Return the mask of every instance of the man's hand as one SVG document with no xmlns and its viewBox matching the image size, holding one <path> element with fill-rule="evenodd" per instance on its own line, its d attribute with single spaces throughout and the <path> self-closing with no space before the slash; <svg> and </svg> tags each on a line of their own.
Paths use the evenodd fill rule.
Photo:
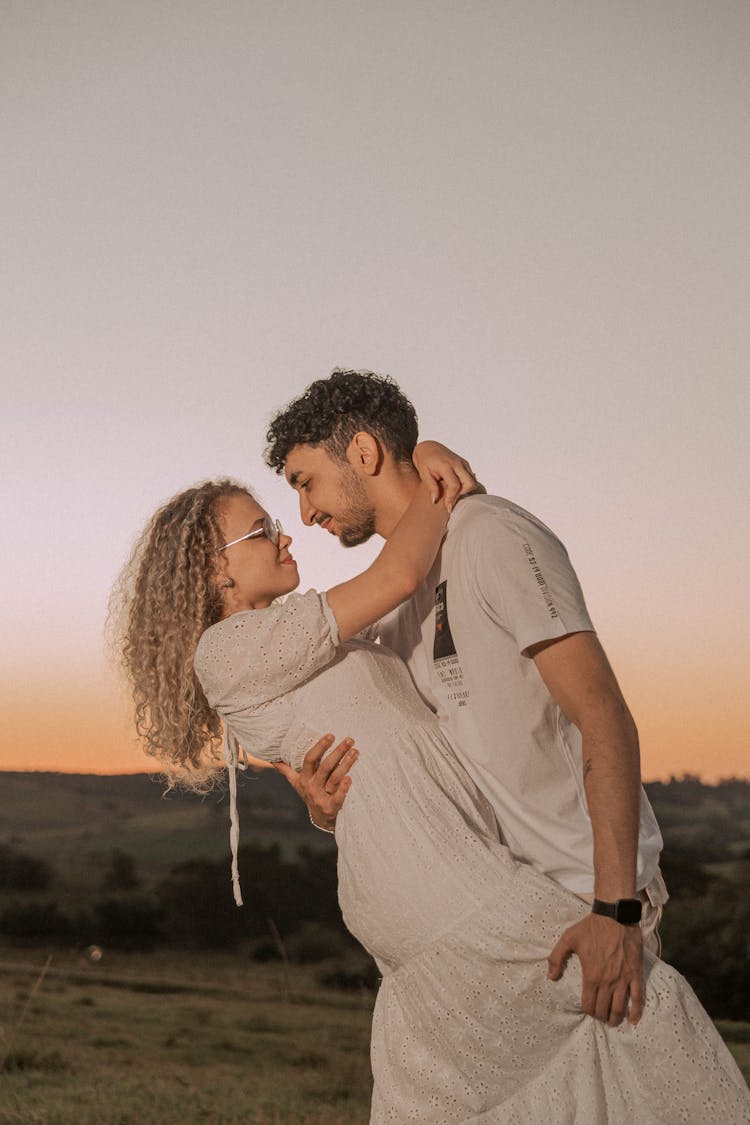
<svg viewBox="0 0 750 1125">
<path fill-rule="evenodd" d="M 346 738 L 324 758 L 334 741 L 334 736 L 327 733 L 305 755 L 301 769 L 297 771 L 285 763 L 275 763 L 274 768 L 286 778 L 307 806 L 313 825 L 330 832 L 334 830 L 337 816 L 351 785 L 351 777 L 347 774 L 360 755 L 351 738 Z"/>
<path fill-rule="evenodd" d="M 607 917 L 591 914 L 565 931 L 548 958 L 549 970 L 548 975 L 551 980 L 559 980 L 569 957 L 574 953 L 579 957 L 583 976 L 581 1005 L 584 1012 L 613 1026 L 618 1026 L 626 1015 L 632 1025 L 638 1024 L 644 1008 L 643 941 L 640 925 L 623 925 Z"/>
</svg>

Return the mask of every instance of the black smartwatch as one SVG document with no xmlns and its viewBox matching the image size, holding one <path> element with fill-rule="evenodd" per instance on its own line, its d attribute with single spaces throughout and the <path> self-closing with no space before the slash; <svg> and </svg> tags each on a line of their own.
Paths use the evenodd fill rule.
<svg viewBox="0 0 750 1125">
<path fill-rule="evenodd" d="M 606 916 L 611 918 L 623 925 L 636 925 L 640 923 L 642 915 L 642 902 L 639 898 L 631 899 L 620 899 L 613 903 L 605 902 L 595 898 L 592 905 L 592 913 Z"/>
</svg>

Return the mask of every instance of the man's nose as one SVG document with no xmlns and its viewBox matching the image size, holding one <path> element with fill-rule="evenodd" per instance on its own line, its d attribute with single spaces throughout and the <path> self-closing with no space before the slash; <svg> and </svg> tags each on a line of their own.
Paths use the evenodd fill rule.
<svg viewBox="0 0 750 1125">
<path fill-rule="evenodd" d="M 314 524 L 317 513 L 317 509 L 312 505 L 304 492 L 300 490 L 299 495 L 299 502 L 301 519 L 305 525 L 310 526 Z"/>
</svg>

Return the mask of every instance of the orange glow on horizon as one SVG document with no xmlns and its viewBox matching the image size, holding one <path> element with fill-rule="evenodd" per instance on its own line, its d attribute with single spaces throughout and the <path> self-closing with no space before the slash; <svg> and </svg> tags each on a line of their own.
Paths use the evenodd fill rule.
<svg viewBox="0 0 750 1125">
<path fill-rule="evenodd" d="M 111 773 L 158 772 L 158 761 L 143 752 L 135 737 L 126 700 L 118 694 L 112 683 L 93 684 L 84 694 L 58 682 L 56 693 L 47 692 L 46 707 L 38 704 L 43 695 L 27 686 L 26 693 L 0 699 L 5 718 L 3 743 L 0 752 L 0 770 Z M 710 784 L 731 776 L 750 778 L 746 718 L 737 706 L 738 686 L 727 683 L 702 696 L 689 695 L 685 679 L 675 675 L 658 679 L 635 675 L 632 667 L 623 678 L 626 695 L 640 732 L 643 778 L 653 780 L 694 773 Z M 334 722 L 332 730 L 342 737 L 353 732 L 336 730 Z"/>
</svg>

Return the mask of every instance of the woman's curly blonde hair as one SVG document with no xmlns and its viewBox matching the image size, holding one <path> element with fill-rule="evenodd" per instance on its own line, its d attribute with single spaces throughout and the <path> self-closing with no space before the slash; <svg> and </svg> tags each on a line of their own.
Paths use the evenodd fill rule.
<svg viewBox="0 0 750 1125">
<path fill-rule="evenodd" d="M 110 628 L 119 660 L 129 682 L 134 703 L 136 729 L 147 752 L 159 759 L 165 770 L 193 787 L 205 786 L 208 771 L 218 765 L 222 727 L 218 716 L 208 703 L 193 668 L 193 658 L 201 634 L 222 617 L 222 603 L 216 580 L 216 553 L 223 541 L 219 520 L 223 501 L 234 495 L 253 496 L 244 486 L 228 479 L 204 482 L 175 496 L 155 513 L 139 538 L 115 586 L 110 603 Z"/>
</svg>

